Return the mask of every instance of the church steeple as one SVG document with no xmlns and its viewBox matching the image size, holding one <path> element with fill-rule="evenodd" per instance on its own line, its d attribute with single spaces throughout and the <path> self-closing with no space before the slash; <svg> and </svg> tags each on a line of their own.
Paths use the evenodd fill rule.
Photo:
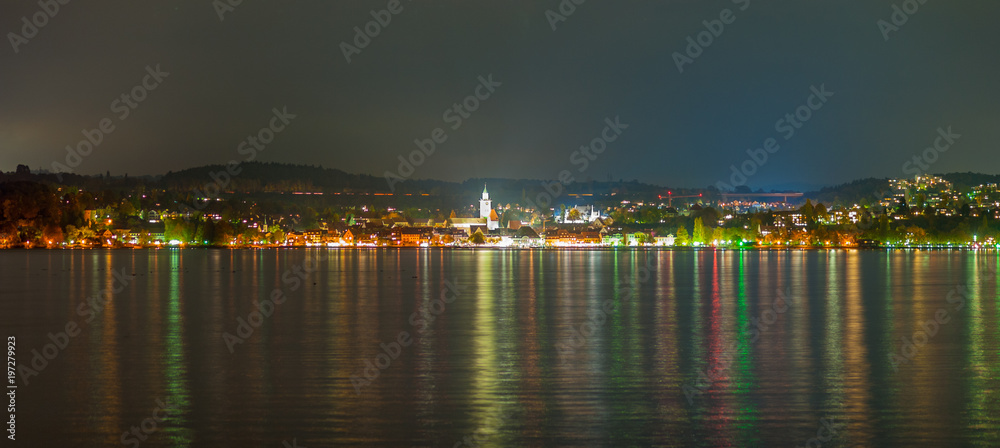
<svg viewBox="0 0 1000 448">
<path fill-rule="evenodd" d="M 480 199 L 480 218 L 486 219 L 489 231 L 498 228 L 498 222 L 491 218 L 496 215 L 492 208 L 492 202 L 489 198 L 489 195 L 485 183 L 481 201 Z"/>
</svg>

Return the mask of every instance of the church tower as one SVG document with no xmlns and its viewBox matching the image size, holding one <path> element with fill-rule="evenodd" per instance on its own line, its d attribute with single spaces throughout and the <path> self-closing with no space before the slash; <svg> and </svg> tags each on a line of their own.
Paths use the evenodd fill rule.
<svg viewBox="0 0 1000 448">
<path fill-rule="evenodd" d="M 498 218 L 495 220 L 496 214 L 492 209 L 492 202 L 489 197 L 489 194 L 484 183 L 484 188 L 480 202 L 480 218 L 485 218 L 487 222 L 487 226 L 488 230 L 496 230 L 499 226 Z"/>
<path fill-rule="evenodd" d="M 480 218 L 484 218 L 489 219 L 491 210 L 492 210 L 491 203 L 488 192 L 484 183 L 484 188 L 480 202 Z"/>
</svg>

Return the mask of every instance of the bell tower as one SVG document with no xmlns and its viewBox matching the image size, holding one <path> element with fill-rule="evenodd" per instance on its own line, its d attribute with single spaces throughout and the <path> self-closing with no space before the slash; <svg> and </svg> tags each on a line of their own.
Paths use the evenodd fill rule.
<svg viewBox="0 0 1000 448">
<path fill-rule="evenodd" d="M 489 197 L 489 194 L 486 188 L 486 185 L 484 183 L 484 188 L 480 202 L 480 218 L 485 218 L 489 220 L 492 209 L 491 202 L 492 202 Z"/>
</svg>

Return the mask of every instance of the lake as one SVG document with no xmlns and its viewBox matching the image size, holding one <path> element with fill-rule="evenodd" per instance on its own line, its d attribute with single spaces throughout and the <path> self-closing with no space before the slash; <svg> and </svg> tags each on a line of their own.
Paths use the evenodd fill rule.
<svg viewBox="0 0 1000 448">
<path fill-rule="evenodd" d="M 16 340 L 16 438 L 21 446 L 237 447 L 494 446 L 814 446 L 999 446 L 1000 442 L 1000 302 L 997 252 L 951 251 L 764 251 L 333 249 L 216 250 L 168 249 L 160 250 L 0 250 L 0 331 Z"/>
</svg>

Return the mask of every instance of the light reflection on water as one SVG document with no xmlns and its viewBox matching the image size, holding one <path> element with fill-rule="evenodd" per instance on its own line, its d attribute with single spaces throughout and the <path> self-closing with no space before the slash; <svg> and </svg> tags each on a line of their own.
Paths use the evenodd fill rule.
<svg viewBox="0 0 1000 448">
<path fill-rule="evenodd" d="M 169 416 L 139 446 L 279 446 L 294 439 L 302 446 L 459 446 L 465 442 L 491 446 L 800 446 L 816 436 L 824 418 L 847 426 L 821 446 L 1000 446 L 1000 309 L 997 254 L 943 251 L 658 252 L 637 250 L 553 251 L 302 250 L 0 251 L 0 328 L 17 338 L 19 363 L 25 364 L 71 321 L 82 331 L 18 393 L 18 438 L 34 446 L 116 446 L 124 433 L 153 415 L 158 399 L 170 404 Z M 227 348 L 223 333 L 237 334 L 237 318 L 245 318 L 277 287 L 288 298 L 243 342 Z M 942 309 L 951 318 L 906 362 L 893 367 L 889 360 Z M 77 311 L 86 298 L 119 284 L 111 269 L 127 272 L 128 284 L 88 323 Z M 405 331 L 412 340 L 370 381 L 364 379 L 366 367 Z M 744 326 L 751 319 L 764 320 L 775 309 L 778 290 L 787 290 L 792 303 L 765 327 Z M 437 300 L 449 285 L 459 285 L 460 295 L 441 309 Z M 433 319 L 424 333 L 414 321 L 427 306 Z M 314 273 L 301 270 L 306 257 L 323 257 Z M 614 310 L 606 315 L 598 312 L 610 298 Z M 689 402 L 684 386 L 698 390 Z"/>
</svg>

